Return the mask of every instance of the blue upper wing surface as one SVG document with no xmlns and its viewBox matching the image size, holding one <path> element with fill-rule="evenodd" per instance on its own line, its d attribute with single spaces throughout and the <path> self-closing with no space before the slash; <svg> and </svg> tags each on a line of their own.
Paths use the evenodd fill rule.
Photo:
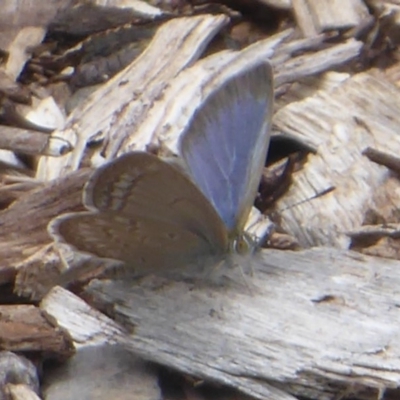
<svg viewBox="0 0 400 400">
<path fill-rule="evenodd" d="M 268 63 L 264 62 L 251 67 L 232 78 L 222 86 L 208 96 L 203 104 L 195 113 L 182 137 L 181 152 L 193 180 L 212 204 L 225 224 L 229 231 L 239 231 L 243 229 L 256 195 L 269 144 L 270 130 L 273 108 L 273 84 L 271 67 Z"/>
</svg>

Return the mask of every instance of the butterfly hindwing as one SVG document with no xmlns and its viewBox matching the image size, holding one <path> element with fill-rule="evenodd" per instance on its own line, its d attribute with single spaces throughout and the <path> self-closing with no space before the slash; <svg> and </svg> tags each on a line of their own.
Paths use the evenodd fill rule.
<svg viewBox="0 0 400 400">
<path fill-rule="evenodd" d="M 137 273 L 156 273 L 161 275 L 194 264 L 206 253 L 211 258 L 219 259 L 224 253 L 196 234 L 185 229 L 178 225 L 162 222 L 156 219 L 123 216 L 119 213 L 103 213 L 83 212 L 67 214 L 55 219 L 50 226 L 50 231 L 63 241 L 73 246 L 73 250 L 101 258 L 121 261 Z"/>
</svg>

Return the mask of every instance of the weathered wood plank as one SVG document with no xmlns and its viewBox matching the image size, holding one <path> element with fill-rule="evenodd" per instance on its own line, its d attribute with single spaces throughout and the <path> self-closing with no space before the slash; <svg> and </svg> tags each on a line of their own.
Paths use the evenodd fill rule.
<svg viewBox="0 0 400 400">
<path fill-rule="evenodd" d="M 220 288 L 162 281 L 150 278 L 137 285 L 127 282 L 93 281 L 87 290 L 92 300 L 106 308 L 112 317 L 122 322 L 131 332 L 125 343 L 134 352 L 147 358 L 193 375 L 231 385 L 261 399 L 283 398 L 279 392 L 274 393 L 271 387 L 279 388 L 295 395 L 324 400 L 337 398 L 338 394 L 352 392 L 361 399 L 376 399 L 377 393 L 389 388 L 396 388 L 400 383 L 400 351 L 396 344 L 400 338 L 399 308 L 400 262 L 365 256 L 357 253 L 324 248 L 298 252 L 270 250 L 262 252 L 262 257 L 254 262 L 255 275 L 249 282 L 250 290 L 241 282 Z"/>
</svg>

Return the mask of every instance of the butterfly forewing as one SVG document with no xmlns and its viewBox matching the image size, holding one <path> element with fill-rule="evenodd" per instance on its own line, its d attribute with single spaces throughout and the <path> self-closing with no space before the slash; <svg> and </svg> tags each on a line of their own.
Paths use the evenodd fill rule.
<svg viewBox="0 0 400 400">
<path fill-rule="evenodd" d="M 269 134 L 273 105 L 273 87 L 271 67 L 266 62 L 243 72 L 229 81 L 216 92 L 210 95 L 194 115 L 183 135 L 181 143 L 181 152 L 194 181 L 213 205 L 230 231 L 242 231 L 255 197 L 265 161 L 269 142 Z"/>
<path fill-rule="evenodd" d="M 212 206 L 197 187 L 184 175 L 171 165 L 150 154 L 138 152 L 126 154 L 96 170 L 84 189 L 84 203 L 93 212 L 73 213 L 61 216 L 52 221 L 49 230 L 55 239 L 69 244 L 79 251 L 106 258 L 121 260 L 138 270 L 159 271 L 165 268 L 180 268 L 186 263 L 191 263 L 202 255 L 217 257 L 225 253 L 228 247 L 228 236 L 225 226 Z"/>
</svg>

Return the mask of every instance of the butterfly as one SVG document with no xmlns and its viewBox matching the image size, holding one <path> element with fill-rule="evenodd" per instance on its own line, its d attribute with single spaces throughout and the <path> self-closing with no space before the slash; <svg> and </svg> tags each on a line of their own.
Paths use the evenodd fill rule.
<svg viewBox="0 0 400 400">
<path fill-rule="evenodd" d="M 243 230 L 255 197 L 267 154 L 273 106 L 273 83 L 271 67 L 266 61 L 246 69 L 233 77 L 209 95 L 194 114 L 183 134 L 180 144 L 180 151 L 185 167 L 185 173 L 175 166 L 151 154 L 144 152 L 133 152 L 127 153 L 95 170 L 85 186 L 83 194 L 83 202 L 88 211 L 65 214 L 57 217 L 50 222 L 48 229 L 55 242 L 70 245 L 74 251 L 104 259 L 117 260 L 140 273 L 164 274 L 169 271 L 179 271 L 193 266 L 203 268 L 216 264 L 232 252 L 241 253 L 251 251 L 253 243 Z"/>
</svg>

